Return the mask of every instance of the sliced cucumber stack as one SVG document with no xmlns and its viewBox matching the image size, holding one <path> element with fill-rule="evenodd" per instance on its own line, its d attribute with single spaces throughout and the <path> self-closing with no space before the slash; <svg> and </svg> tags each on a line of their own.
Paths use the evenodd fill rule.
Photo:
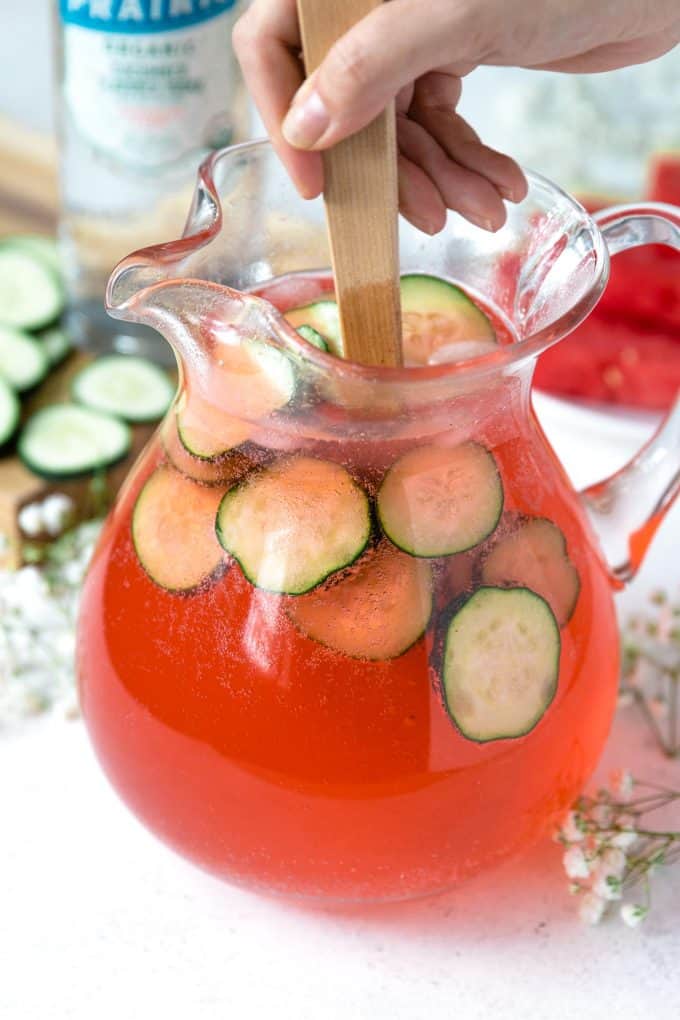
<svg viewBox="0 0 680 1020">
<path fill-rule="evenodd" d="M 36 234 L 14 234 L 0 239 L 0 248 L 19 250 L 29 254 L 49 268 L 59 277 L 61 273 L 61 262 L 57 243 L 54 238 Z"/>
<path fill-rule="evenodd" d="M 402 655 L 424 634 L 432 610 L 432 590 L 430 564 L 414 559 L 384 542 L 351 567 L 347 577 L 332 582 L 294 600 L 288 610 L 289 616 L 300 630 L 310 638 L 349 657 L 371 660 L 388 660 Z"/>
<path fill-rule="evenodd" d="M 166 412 L 174 396 L 175 388 L 168 375 L 163 369 L 146 359 L 134 356 L 113 354 L 101 357 L 79 371 L 74 378 L 71 385 L 72 396 L 75 401 L 92 409 L 117 416 L 134 423 L 152 422 L 160 419 Z"/>
<path fill-rule="evenodd" d="M 54 368 L 61 364 L 73 349 L 73 345 L 67 333 L 59 327 L 53 327 L 38 333 L 38 338 L 47 358 L 50 368 Z"/>
<path fill-rule="evenodd" d="M 464 552 L 485 540 L 496 529 L 503 507 L 503 488 L 495 460 L 486 448 L 471 441 L 452 447 L 430 445 L 411 450 L 396 461 L 386 474 L 378 493 L 377 504 L 378 515 L 384 532 L 395 545 L 414 556 L 432 558 Z"/>
<path fill-rule="evenodd" d="M 86 408 L 68 404 L 54 404 L 35 413 L 24 426 L 18 441 L 18 452 L 25 465 L 36 474 L 47 479 L 60 479 L 80 476 L 109 466 L 124 458 L 130 450 L 131 436 L 129 427 L 118 419 Z"/>
<path fill-rule="evenodd" d="M 482 587 L 455 608 L 445 629 L 440 669 L 442 689 L 447 710 L 462 735 L 478 743 L 524 736 L 535 727 L 551 703 L 557 690 L 561 644 L 558 624 L 547 602 L 537 594 L 524 588 L 508 588 Z"/>
<path fill-rule="evenodd" d="M 40 383 L 48 373 L 49 365 L 47 356 L 39 341 L 16 329 L 0 325 L 0 373 L 16 392 L 24 393 Z"/>
<path fill-rule="evenodd" d="M 17 329 L 35 330 L 49 326 L 61 313 L 64 306 L 64 297 L 62 285 L 55 271 L 33 253 L 15 244 L 7 243 L 0 245 L 0 323 Z"/>
<path fill-rule="evenodd" d="M 549 603 L 558 622 L 561 626 L 567 623 L 573 613 L 579 596 L 580 584 L 578 572 L 568 556 L 566 540 L 560 529 L 552 522 L 545 518 L 523 518 L 511 533 L 498 540 L 485 558 L 482 569 L 482 579 L 485 584 L 497 586 L 512 586 L 521 585 L 534 591 Z"/>
<path fill-rule="evenodd" d="M 338 305 L 334 299 L 323 299 L 304 306 L 289 310 L 285 315 L 286 320 L 299 331 L 301 327 L 309 327 L 325 341 L 327 350 L 338 356 L 342 356 L 342 342 L 341 338 Z"/>
<path fill-rule="evenodd" d="M 344 468 L 337 464 L 306 456 L 294 456 L 281 459 L 253 474 L 227 492 L 222 501 L 217 517 L 217 535 L 224 549 L 237 560 L 245 576 L 257 587 L 282 594 L 299 595 L 311 590 L 332 574 L 346 567 L 360 556 L 368 543 L 371 533 L 371 519 L 368 498 Z"/>
<path fill-rule="evenodd" d="M 151 579 L 159 586 L 173 592 L 188 592 L 198 587 L 212 575 L 225 560 L 215 534 L 215 517 L 222 495 L 222 491 L 199 485 L 169 466 L 162 466 L 155 471 L 146 482 L 137 498 L 132 517 L 132 537 L 136 553 L 142 566 Z"/>
<path fill-rule="evenodd" d="M 18 399 L 14 391 L 2 377 L 0 377 L 0 448 L 4 447 L 13 437 L 18 426 L 20 413 L 20 407 Z"/>
</svg>

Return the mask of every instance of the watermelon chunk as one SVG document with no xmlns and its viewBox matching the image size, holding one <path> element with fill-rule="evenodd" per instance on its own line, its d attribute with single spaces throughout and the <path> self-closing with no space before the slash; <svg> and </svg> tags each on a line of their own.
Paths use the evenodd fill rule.
<svg viewBox="0 0 680 1020">
<path fill-rule="evenodd" d="M 667 410 L 680 390 L 680 332 L 640 325 L 624 319 L 605 316 L 599 309 L 571 335 L 540 357 L 535 378 L 537 386 L 555 394 L 654 410 Z"/>
</svg>

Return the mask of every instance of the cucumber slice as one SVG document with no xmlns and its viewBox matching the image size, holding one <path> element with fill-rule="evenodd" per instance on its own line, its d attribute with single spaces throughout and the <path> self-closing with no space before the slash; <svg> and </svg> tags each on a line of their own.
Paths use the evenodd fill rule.
<svg viewBox="0 0 680 1020">
<path fill-rule="evenodd" d="M 37 412 L 27 421 L 19 437 L 18 452 L 25 465 L 36 474 L 47 479 L 60 479 L 80 476 L 109 466 L 124 458 L 130 450 L 131 436 L 129 427 L 119 419 L 71 404 L 54 404 Z"/>
<path fill-rule="evenodd" d="M 169 466 L 161 466 L 147 480 L 136 501 L 132 518 L 132 539 L 140 563 L 147 574 L 160 587 L 173 592 L 187 592 L 196 588 L 213 575 L 225 559 L 215 534 L 215 517 L 224 491 L 200 486 Z"/>
<path fill-rule="evenodd" d="M 294 328 L 298 329 L 302 326 L 308 326 L 325 339 L 329 351 L 338 356 L 342 356 L 342 343 L 338 307 L 336 301 L 329 299 L 323 299 L 304 306 L 287 311 L 284 317 Z"/>
<path fill-rule="evenodd" d="M 312 327 L 308 325 L 303 325 L 297 328 L 297 332 L 310 344 L 325 352 L 330 351 L 327 343 L 323 336 Z"/>
<path fill-rule="evenodd" d="M 73 350 L 73 345 L 67 333 L 59 327 L 54 327 L 37 334 L 47 358 L 50 367 L 55 367 L 62 363 L 68 355 Z"/>
<path fill-rule="evenodd" d="M 159 420 L 166 412 L 174 396 L 175 388 L 166 371 L 147 359 L 131 355 L 113 354 L 99 358 L 79 371 L 72 380 L 71 395 L 76 402 L 92 409 L 117 416 L 130 422 L 141 423 Z"/>
<path fill-rule="evenodd" d="M 64 307 L 64 296 L 62 286 L 55 272 L 33 254 L 14 245 L 0 246 L 0 322 L 7 326 L 28 330 L 41 329 L 57 319 Z"/>
<path fill-rule="evenodd" d="M 245 576 L 257 587 L 283 594 L 298 595 L 310 591 L 332 574 L 356 560 L 367 545 L 372 530 L 368 498 L 344 468 L 337 464 L 305 456 L 292 456 L 275 462 L 229 490 L 223 498 L 217 517 L 217 534 L 223 548 L 237 560 Z"/>
<path fill-rule="evenodd" d="M 200 460 L 214 460 L 234 451 L 248 440 L 252 432 L 251 427 L 239 420 L 225 414 L 216 407 L 193 396 L 177 413 L 177 432 L 181 443 L 191 456 Z"/>
<path fill-rule="evenodd" d="M 213 403 L 219 407 L 227 393 L 229 410 L 234 417 L 248 421 L 265 417 L 286 407 L 295 397 L 297 383 L 294 365 L 288 356 L 265 341 L 251 338 L 235 346 L 220 344 L 215 349 L 215 361 L 210 368 L 209 385 L 214 396 Z"/>
<path fill-rule="evenodd" d="M 458 360 L 455 353 L 455 344 L 473 342 L 497 343 L 495 331 L 491 322 L 481 310 L 459 287 L 433 276 L 422 274 L 409 274 L 401 277 L 402 326 L 404 358 L 407 364 L 426 365 L 440 348 L 450 349 L 446 360 Z M 470 357 L 470 348 L 466 346 L 464 357 Z M 479 352 L 486 353 L 488 346 Z M 472 349 L 472 357 L 478 352 Z"/>
<path fill-rule="evenodd" d="M 55 238 L 34 234 L 17 234 L 3 237 L 0 243 L 0 247 L 14 248 L 26 252 L 41 261 L 57 275 L 61 274 L 61 261 L 57 242 Z"/>
<path fill-rule="evenodd" d="M 495 460 L 486 448 L 471 441 L 454 447 L 426 446 L 409 451 L 394 463 L 383 480 L 377 496 L 378 515 L 385 534 L 398 547 L 414 556 L 437 557 L 463 552 L 483 542 L 496 529 L 503 507 L 503 488 Z"/>
<path fill-rule="evenodd" d="M 429 563 L 414 559 L 395 549 L 388 543 L 383 543 L 349 569 L 348 576 L 295 599 L 287 612 L 298 628 L 310 638 L 347 656 L 371 660 L 388 660 L 402 655 L 424 634 L 432 611 L 431 569 Z"/>
<path fill-rule="evenodd" d="M 455 609 L 446 628 L 441 669 L 441 681 L 446 707 L 454 723 L 464 736 L 477 743 L 523 736 L 535 727 L 553 700 L 557 689 L 561 644 L 559 627 L 547 602 L 538 595 L 524 588 L 504 589 L 483 586 Z"/>
<path fill-rule="evenodd" d="M 20 406 L 19 401 L 14 391 L 4 379 L 0 376 L 0 448 L 4 447 L 12 438 L 18 426 L 20 413 Z"/>
<path fill-rule="evenodd" d="M 560 529 L 547 518 L 524 518 L 517 529 L 497 542 L 484 560 L 482 571 L 482 579 L 485 584 L 496 586 L 522 586 L 532 590 L 547 601 L 560 625 L 566 624 L 574 611 L 580 590 L 579 574 L 568 556 L 566 540 Z"/>
<path fill-rule="evenodd" d="M 22 393 L 31 389 L 42 381 L 48 373 L 49 365 L 47 356 L 39 341 L 21 331 L 0 325 L 0 374 L 17 392 Z"/>
<path fill-rule="evenodd" d="M 228 458 L 209 460 L 196 457 L 189 453 L 179 438 L 176 414 L 170 414 L 163 423 L 160 433 L 161 443 L 168 461 L 178 471 L 193 480 L 208 485 L 221 485 L 223 489 L 232 486 L 243 473 L 244 466 L 240 459 L 234 463 Z"/>
</svg>

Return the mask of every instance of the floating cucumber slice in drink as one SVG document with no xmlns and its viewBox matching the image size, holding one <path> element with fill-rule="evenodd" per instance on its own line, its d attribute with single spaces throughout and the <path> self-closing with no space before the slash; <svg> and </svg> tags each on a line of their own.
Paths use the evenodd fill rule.
<svg viewBox="0 0 680 1020">
<path fill-rule="evenodd" d="M 161 466 L 149 477 L 137 498 L 132 519 L 132 538 L 137 555 L 145 571 L 156 584 L 170 591 L 187 592 L 199 586 L 215 572 L 225 559 L 216 537 L 214 525 L 215 517 L 223 491 L 198 484 L 169 466 Z"/>
<path fill-rule="evenodd" d="M 408 650 L 425 632 L 432 610 L 432 582 L 430 565 L 425 561 L 414 559 L 384 542 L 369 552 L 348 572 L 347 577 L 334 581 L 294 600 L 288 610 L 289 616 L 302 632 L 312 639 L 349 657 L 373 660 L 386 660 L 398 657 Z"/>
<path fill-rule="evenodd" d="M 497 586 L 524 586 L 534 591 L 549 603 L 559 624 L 564 625 L 570 618 L 576 605 L 580 589 L 579 574 L 568 556 L 566 540 L 558 527 L 547 518 L 524 518 L 511 533 L 498 540 L 485 558 L 482 569 L 482 579 L 485 584 Z"/>
<path fill-rule="evenodd" d="M 322 299 L 304 306 L 289 310 L 284 316 L 288 322 L 298 330 L 302 327 L 309 327 L 325 341 L 327 350 L 338 356 L 342 356 L 342 346 L 338 307 L 336 301 L 331 299 Z"/>
<path fill-rule="evenodd" d="M 329 347 L 327 342 L 321 334 L 315 329 L 308 325 L 303 325 L 297 328 L 297 333 L 310 344 L 325 352 L 329 352 Z"/>
<path fill-rule="evenodd" d="M 371 515 L 367 496 L 343 467 L 335 463 L 306 456 L 297 455 L 279 460 L 248 477 L 228 491 L 222 500 L 217 517 L 217 535 L 224 549 L 238 561 L 245 576 L 257 587 L 284 594 L 297 595 L 310 591 L 332 574 L 346 567 L 359 557 L 369 541 L 371 530 Z"/>
<path fill-rule="evenodd" d="M 475 442 L 470 441 L 453 447 L 428 445 L 411 450 L 396 461 L 385 475 L 377 496 L 377 512 L 384 532 L 397 547 L 417 557 L 440 557 L 462 552 L 483 542 L 496 529 L 503 507 L 503 488 L 495 460 L 485 447 Z"/>
<path fill-rule="evenodd" d="M 525 588 L 507 588 L 481 587 L 470 597 L 454 608 L 444 633 L 440 670 L 441 684 L 447 710 L 462 735 L 476 742 L 522 737 L 536 726 L 553 700 L 557 689 L 561 646 L 559 626 L 547 602 L 537 594 Z"/>
</svg>

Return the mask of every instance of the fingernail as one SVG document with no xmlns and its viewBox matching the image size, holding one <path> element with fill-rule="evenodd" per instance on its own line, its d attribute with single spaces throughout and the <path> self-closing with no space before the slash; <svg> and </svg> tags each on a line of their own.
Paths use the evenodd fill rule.
<svg viewBox="0 0 680 1020">
<path fill-rule="evenodd" d="M 307 149 L 312 147 L 321 137 L 329 126 L 330 118 L 324 102 L 318 93 L 313 90 L 298 101 L 294 101 L 282 124 L 282 133 L 287 142 L 296 148 Z"/>
<path fill-rule="evenodd" d="M 515 203 L 520 202 L 524 196 L 515 189 L 503 186 L 498 186 L 498 190 L 502 197 L 508 201 Z"/>
<path fill-rule="evenodd" d="M 467 212 L 463 215 L 475 225 L 489 232 L 495 232 L 499 229 L 490 218 L 486 218 L 472 214 L 472 213 Z"/>
</svg>

